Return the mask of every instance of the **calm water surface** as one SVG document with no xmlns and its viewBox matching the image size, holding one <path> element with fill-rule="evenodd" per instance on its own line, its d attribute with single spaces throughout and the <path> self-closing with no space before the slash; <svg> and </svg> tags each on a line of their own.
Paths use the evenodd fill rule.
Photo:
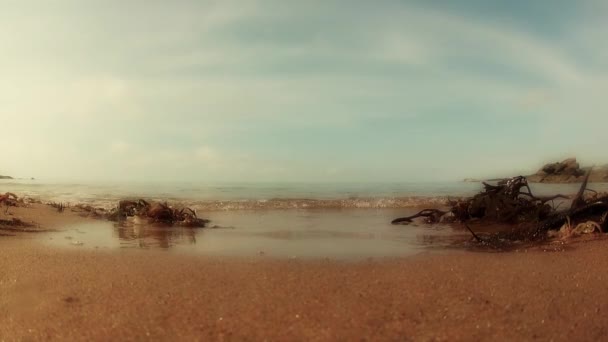
<svg viewBox="0 0 608 342">
<path fill-rule="evenodd" d="M 160 249 L 172 252 L 224 256 L 260 256 L 296 258 L 330 258 L 345 259 L 412 255 L 451 244 L 455 239 L 468 240 L 470 235 L 462 230 L 442 225 L 393 226 L 389 223 L 395 216 L 407 213 L 402 210 L 359 210 L 293 210 L 214 212 L 207 216 L 213 220 L 212 225 L 221 225 L 221 228 L 194 229 L 177 227 L 172 228 L 137 225 L 120 226 L 102 221 L 67 227 L 63 231 L 43 234 L 38 237 L 43 243 L 59 247 L 81 249 Z"/>
</svg>

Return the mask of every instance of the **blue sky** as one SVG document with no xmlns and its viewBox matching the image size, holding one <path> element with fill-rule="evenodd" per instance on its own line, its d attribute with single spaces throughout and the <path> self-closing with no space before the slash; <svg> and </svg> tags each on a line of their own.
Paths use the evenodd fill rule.
<svg viewBox="0 0 608 342">
<path fill-rule="evenodd" d="M 368 181 L 449 180 L 470 177 L 502 176 L 533 171 L 544 162 L 576 155 L 584 164 L 608 163 L 603 147 L 607 145 L 608 46 L 606 42 L 608 3 L 601 0 L 571 1 L 189 1 L 105 1 L 5 2 L 0 17 L 3 52 L 0 56 L 0 105 L 3 153 L 0 173 L 58 179 L 248 181 Z"/>
</svg>

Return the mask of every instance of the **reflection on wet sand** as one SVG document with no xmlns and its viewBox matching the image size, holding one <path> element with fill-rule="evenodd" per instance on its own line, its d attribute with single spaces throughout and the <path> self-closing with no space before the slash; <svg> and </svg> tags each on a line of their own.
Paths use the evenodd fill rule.
<svg viewBox="0 0 608 342">
<path fill-rule="evenodd" d="M 44 240 L 53 245 L 72 248 L 143 249 L 160 249 L 181 252 L 221 256 L 254 256 L 332 258 L 346 259 L 376 257 L 390 257 L 416 254 L 431 249 L 435 251 L 463 247 L 471 238 L 470 234 L 460 227 L 444 225 L 425 225 L 395 226 L 390 224 L 390 218 L 396 214 L 394 210 L 287 210 L 275 211 L 212 212 L 210 219 L 232 229 L 194 229 L 182 227 L 169 227 L 131 224 L 118 225 L 105 221 L 99 221 L 68 227 L 63 231 L 43 235 Z"/>
<path fill-rule="evenodd" d="M 437 234 L 433 235 L 429 234 L 421 234 L 416 236 L 418 242 L 421 246 L 444 249 L 445 248 L 463 246 L 469 241 L 471 241 L 470 235 L 458 234 L 442 234 L 444 235 Z"/>
<path fill-rule="evenodd" d="M 170 248 L 176 245 L 183 245 L 194 244 L 197 242 L 196 235 L 196 229 L 180 227 L 169 227 L 145 225 L 123 225 L 115 224 L 114 231 L 117 235 L 120 241 L 121 247 L 130 248 L 134 247 L 145 248 L 161 248 L 165 249 Z"/>
<path fill-rule="evenodd" d="M 369 240 L 380 239 L 383 237 L 383 233 L 363 232 L 348 232 L 330 231 L 314 230 L 300 231 L 278 230 L 276 231 L 252 233 L 251 235 L 281 240 L 291 240 L 314 239 L 322 238 L 335 239 L 356 239 Z"/>
</svg>

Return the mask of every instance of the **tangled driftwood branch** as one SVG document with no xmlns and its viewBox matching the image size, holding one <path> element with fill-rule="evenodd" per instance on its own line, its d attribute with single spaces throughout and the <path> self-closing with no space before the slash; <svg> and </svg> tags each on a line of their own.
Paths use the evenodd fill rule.
<svg viewBox="0 0 608 342">
<path fill-rule="evenodd" d="M 495 185 L 483 182 L 484 190 L 472 197 L 454 201 L 449 201 L 450 211 L 444 211 L 436 209 L 425 209 L 414 215 L 393 220 L 392 224 L 407 224 L 420 217 L 424 217 L 427 223 L 436 223 L 450 221 L 462 222 L 478 242 L 485 242 L 489 239 L 482 238 L 473 232 L 468 223 L 472 221 L 480 221 L 488 223 L 514 224 L 520 229 L 509 235 L 512 239 L 519 239 L 524 238 L 535 239 L 547 236 L 547 232 L 563 229 L 567 234 L 576 234 L 598 232 L 608 232 L 608 195 L 595 192 L 592 196 L 586 197 L 587 183 L 591 171 L 589 169 L 577 194 L 572 199 L 572 203 L 568 209 L 559 210 L 547 203 L 559 199 L 570 199 L 570 197 L 559 194 L 554 196 L 546 197 L 538 197 L 533 194 L 525 177 L 521 176 L 502 180 Z"/>
<path fill-rule="evenodd" d="M 0 195 L 0 204 L 4 203 L 6 206 L 5 213 L 8 213 L 9 206 L 16 206 L 17 204 L 18 197 L 14 194 L 9 192 L 4 193 L 6 194 Z"/>
<path fill-rule="evenodd" d="M 188 227 L 205 227 L 210 221 L 206 219 L 198 218 L 196 213 L 193 209 L 185 207 L 180 209 L 171 207 L 167 203 L 155 202 L 151 203 L 142 199 L 136 200 L 124 200 L 120 201 L 118 207 L 112 210 L 108 215 L 108 219 L 115 221 L 123 221 L 130 217 L 136 217 L 145 220 L 149 223 L 158 223 L 168 225 L 174 225 Z"/>
<path fill-rule="evenodd" d="M 428 223 L 439 223 L 442 219 L 448 212 L 437 209 L 424 209 L 416 214 L 406 217 L 397 218 L 390 223 L 395 224 L 405 224 L 413 222 L 413 220 L 419 217 L 424 217 L 427 224 Z"/>
</svg>

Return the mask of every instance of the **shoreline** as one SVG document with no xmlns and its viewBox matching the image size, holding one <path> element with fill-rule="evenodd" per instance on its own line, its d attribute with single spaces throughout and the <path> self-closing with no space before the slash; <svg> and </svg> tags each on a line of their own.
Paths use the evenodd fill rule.
<svg viewBox="0 0 608 342">
<path fill-rule="evenodd" d="M 377 186 L 373 184 L 364 184 L 357 187 L 336 185 L 332 187 L 324 187 L 319 184 L 311 184 L 310 189 L 301 185 L 275 187 L 237 186 L 213 186 L 198 184 L 187 186 L 176 186 L 169 184 L 159 184 L 155 186 L 134 185 L 130 186 L 82 184 L 78 185 L 62 184 L 5 184 L 2 188 L 2 192 L 10 192 L 36 200 L 74 205 L 81 204 L 107 209 L 114 208 L 120 200 L 141 198 L 154 201 L 167 201 L 172 205 L 189 207 L 199 211 L 271 210 L 280 209 L 341 209 L 424 208 L 444 207 L 449 200 L 455 200 L 474 195 L 483 188 L 480 183 L 450 182 L 433 184 L 420 183 L 387 185 Z M 573 183 L 561 184 L 534 183 L 531 188 L 536 195 L 552 195 L 558 193 L 566 195 L 574 195 L 578 190 L 578 185 Z M 591 187 L 598 192 L 608 192 L 608 183 L 594 183 Z"/>
<path fill-rule="evenodd" d="M 391 225 L 390 220 L 395 216 L 409 211 L 392 209 L 341 209 L 337 210 L 311 209 L 218 211 L 205 212 L 202 217 L 211 221 L 207 228 L 169 227 L 135 223 L 131 218 L 120 225 L 87 211 L 72 211 L 67 207 L 61 213 L 49 205 L 34 204 L 30 207 L 11 208 L 12 215 L 4 217 L 0 213 L 0 232 L 14 235 L 23 230 L 46 233 L 33 237 L 41 242 L 61 248 L 95 249 L 99 248 L 117 250 L 128 248 L 136 249 L 141 248 L 170 250 L 175 252 L 214 256 L 256 256 L 260 254 L 290 258 L 329 258 L 349 260 L 377 257 L 413 255 L 430 245 L 439 247 L 452 241 L 451 237 L 465 240 L 470 236 L 463 231 L 460 235 L 447 225 L 438 230 L 430 230 L 422 226 L 405 229 Z M 8 232 L 1 224 L 15 218 L 32 226 L 29 227 L 10 226 Z"/>
</svg>

